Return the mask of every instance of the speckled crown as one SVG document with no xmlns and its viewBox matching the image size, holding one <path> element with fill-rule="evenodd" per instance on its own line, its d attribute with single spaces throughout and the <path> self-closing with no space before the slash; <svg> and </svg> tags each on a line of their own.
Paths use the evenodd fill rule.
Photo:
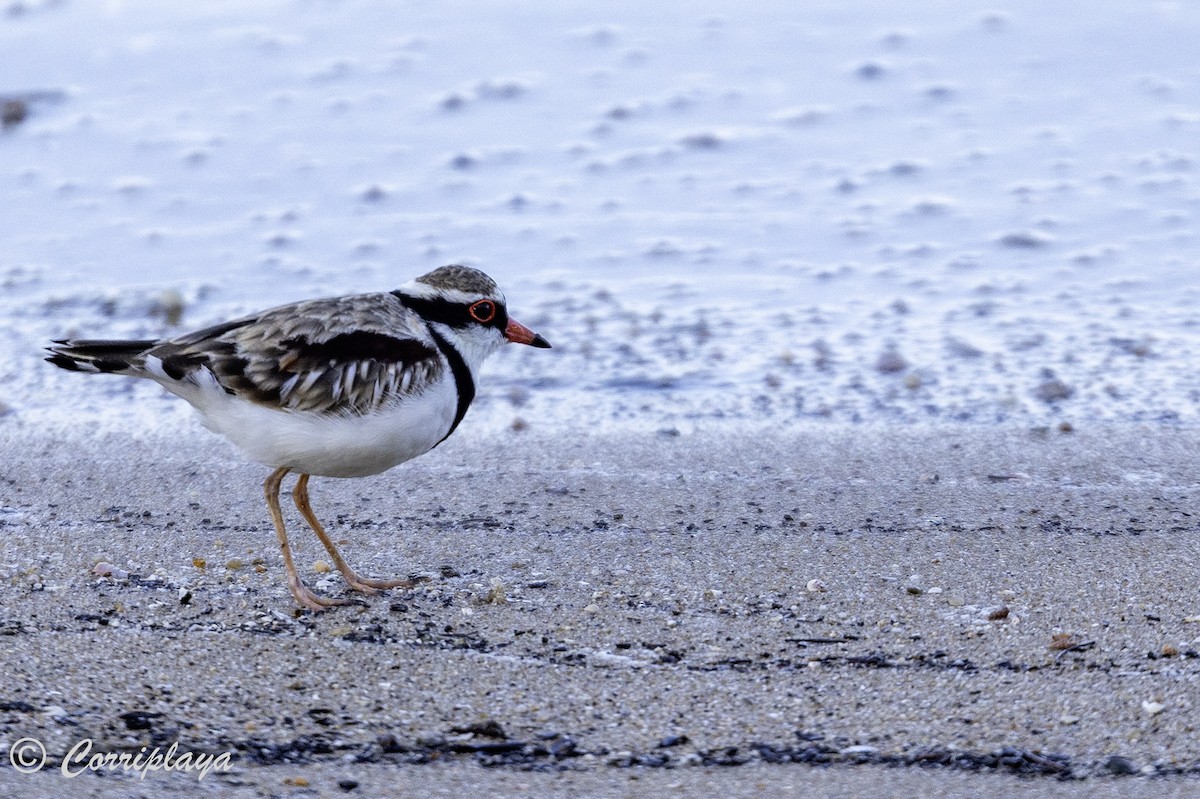
<svg viewBox="0 0 1200 799">
<path fill-rule="evenodd" d="M 422 276 L 416 278 L 416 282 L 425 284 L 435 288 L 447 290 L 455 290 L 470 294 L 476 294 L 484 296 L 492 296 L 498 294 L 498 286 L 488 275 L 476 269 L 461 265 L 446 265 L 438 268 Z"/>
</svg>

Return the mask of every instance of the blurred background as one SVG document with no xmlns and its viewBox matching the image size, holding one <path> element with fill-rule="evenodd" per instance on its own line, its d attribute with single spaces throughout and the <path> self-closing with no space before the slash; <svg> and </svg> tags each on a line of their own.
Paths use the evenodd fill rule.
<svg viewBox="0 0 1200 799">
<path fill-rule="evenodd" d="M 304 0 L 194 2 L 7 0 L 0 7 L 0 424 L 167 425 L 188 409 L 151 384 L 67 375 L 38 360 L 49 337 L 164 337 L 265 307 L 308 297 L 390 289 L 441 264 L 458 262 L 484 269 L 504 287 L 513 315 L 554 342 L 549 353 L 510 348 L 491 361 L 470 426 L 689 431 L 740 425 L 1011 423 L 1052 431 L 1109 422 L 1194 423 L 1200 406 L 1197 240 L 1200 180 L 1200 7 L 1196 3 L 1098 0 L 1082 9 L 1027 0 L 891 2 L 648 2 L 562 3 Z"/>
</svg>

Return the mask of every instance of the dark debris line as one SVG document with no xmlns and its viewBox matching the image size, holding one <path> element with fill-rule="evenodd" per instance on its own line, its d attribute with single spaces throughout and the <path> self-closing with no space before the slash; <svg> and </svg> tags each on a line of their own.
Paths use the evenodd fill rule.
<svg viewBox="0 0 1200 799">
<path fill-rule="evenodd" d="M 876 765 L 998 772 L 1033 777 L 1050 777 L 1062 780 L 1080 780 L 1099 775 L 1124 776 L 1140 774 L 1137 764 L 1119 754 L 1081 768 L 1068 755 L 1005 747 L 986 753 L 939 746 L 918 747 L 905 752 L 885 752 L 871 746 L 855 745 L 844 739 L 827 740 L 819 733 L 796 731 L 795 745 L 759 742 L 682 754 L 671 751 L 689 742 L 686 736 L 668 736 L 654 750 L 635 752 L 590 751 L 580 748 L 572 736 L 562 733 L 545 733 L 532 740 L 508 739 L 499 724 L 490 721 L 488 729 L 453 728 L 451 734 L 404 742 L 387 733 L 370 744 L 335 746 L 320 735 L 305 735 L 283 745 L 258 739 L 222 742 L 224 749 L 240 752 L 240 757 L 256 765 L 300 764 L 351 755 L 356 763 L 386 763 L 415 765 L 471 759 L 483 767 L 536 771 L 558 771 L 597 768 L 671 768 L 691 766 L 734 767 L 754 762 L 782 765 L 837 766 Z M 1189 766 L 1155 770 L 1155 776 L 1200 776 L 1200 763 Z M 473 730 L 464 735 L 452 734 L 459 729 Z M 580 761 L 589 754 L 596 760 Z"/>
<path fill-rule="evenodd" d="M 572 735 L 554 732 L 544 733 L 531 740 L 511 739 L 495 721 L 484 724 L 451 728 L 448 734 L 405 742 L 388 733 L 367 744 L 335 744 L 323 734 L 302 735 L 284 744 L 257 738 L 218 741 L 214 746 L 184 741 L 185 748 L 200 752 L 236 752 L 234 760 L 244 766 L 297 765 L 334 760 L 370 764 L 384 763 L 414 765 L 472 760 L 482 767 L 544 772 L 612 768 L 736 767 L 753 762 L 781 765 L 795 764 L 820 767 L 878 765 L 1005 773 L 1031 777 L 1050 777 L 1062 780 L 1083 780 L 1090 776 L 1127 776 L 1141 773 L 1135 762 L 1117 754 L 1081 769 L 1068 755 L 1005 747 L 986 753 L 934 745 L 890 753 L 841 738 L 826 740 L 822 734 L 797 729 L 795 745 L 758 742 L 681 754 L 672 751 L 690 742 L 687 736 L 667 736 L 651 751 L 615 753 L 605 749 L 590 751 L 579 747 Z M 130 730 L 159 725 L 157 714 L 128 713 L 121 717 Z M 1155 777 L 1200 775 L 1200 762 L 1187 767 L 1155 768 Z M 151 735 L 157 745 L 166 745 L 165 738 L 175 739 L 179 730 L 172 730 L 170 735 Z M 125 748 L 136 752 L 140 747 L 131 743 Z M 51 755 L 51 763 L 62 759 Z"/>
</svg>

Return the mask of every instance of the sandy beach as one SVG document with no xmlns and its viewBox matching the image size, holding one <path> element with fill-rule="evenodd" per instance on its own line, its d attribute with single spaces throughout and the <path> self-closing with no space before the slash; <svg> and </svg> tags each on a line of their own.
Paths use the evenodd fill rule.
<svg viewBox="0 0 1200 799">
<path fill-rule="evenodd" d="M 17 0 L 0 12 L 0 767 L 0 796 L 657 796 L 1200 797 L 1200 473 L 1200 286 L 1197 275 L 1200 5 L 1107 0 L 1079 9 L 1025 0 L 666 2 L 198 2 Z M 267 469 L 247 463 L 154 385 L 70 374 L 40 361 L 54 338 L 164 339 L 295 300 L 386 290 L 450 262 L 480 267 L 502 286 L 512 316 L 553 342 L 552 351 L 510 347 L 487 363 L 463 427 L 431 454 L 370 480 L 313 480 L 313 507 L 361 574 L 421 581 L 320 615 L 296 612 L 260 488 Z M 285 499 L 300 569 L 314 590 L 341 595 L 343 583 Z"/>
<path fill-rule="evenodd" d="M 259 489 L 264 472 L 197 428 L 170 439 L 31 428 L 9 418 L 0 468 L 1 744 L 33 737 L 47 749 L 46 772 L 33 777 L 0 767 L 0 782 L 12 796 L 63 796 L 62 759 L 85 738 L 97 752 L 149 752 L 155 746 L 230 757 L 229 772 L 83 775 L 69 787 L 102 796 L 142 795 L 147 790 L 238 796 L 377 794 L 390 785 L 437 796 L 482 786 L 495 796 L 694 795 L 710 784 L 730 796 L 788 795 L 802 786 L 830 797 L 886 792 L 947 796 L 1188 796 L 1199 790 L 1200 548 L 1194 517 L 1196 432 L 1156 426 L 1110 425 L 1075 430 L 959 427 L 893 432 L 881 426 L 690 435 L 563 436 L 526 431 L 458 437 L 428 456 L 375 479 L 315 482 L 312 501 L 350 561 L 364 574 L 420 574 L 421 584 L 317 615 L 295 612 Z M 318 591 L 344 590 L 294 511 L 288 516 L 302 571 Z"/>
</svg>

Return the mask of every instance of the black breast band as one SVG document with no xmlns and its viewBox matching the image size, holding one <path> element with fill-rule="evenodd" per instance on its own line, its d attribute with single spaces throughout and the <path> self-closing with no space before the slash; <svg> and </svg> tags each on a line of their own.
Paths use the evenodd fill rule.
<svg viewBox="0 0 1200 799">
<path fill-rule="evenodd" d="M 454 432 L 464 417 L 475 396 L 475 384 L 469 368 L 462 356 L 454 346 L 436 330 L 430 327 L 430 332 L 438 348 L 448 361 L 456 385 L 457 401 L 457 406 L 454 420 L 449 430 L 438 443 L 439 445 Z"/>
</svg>

